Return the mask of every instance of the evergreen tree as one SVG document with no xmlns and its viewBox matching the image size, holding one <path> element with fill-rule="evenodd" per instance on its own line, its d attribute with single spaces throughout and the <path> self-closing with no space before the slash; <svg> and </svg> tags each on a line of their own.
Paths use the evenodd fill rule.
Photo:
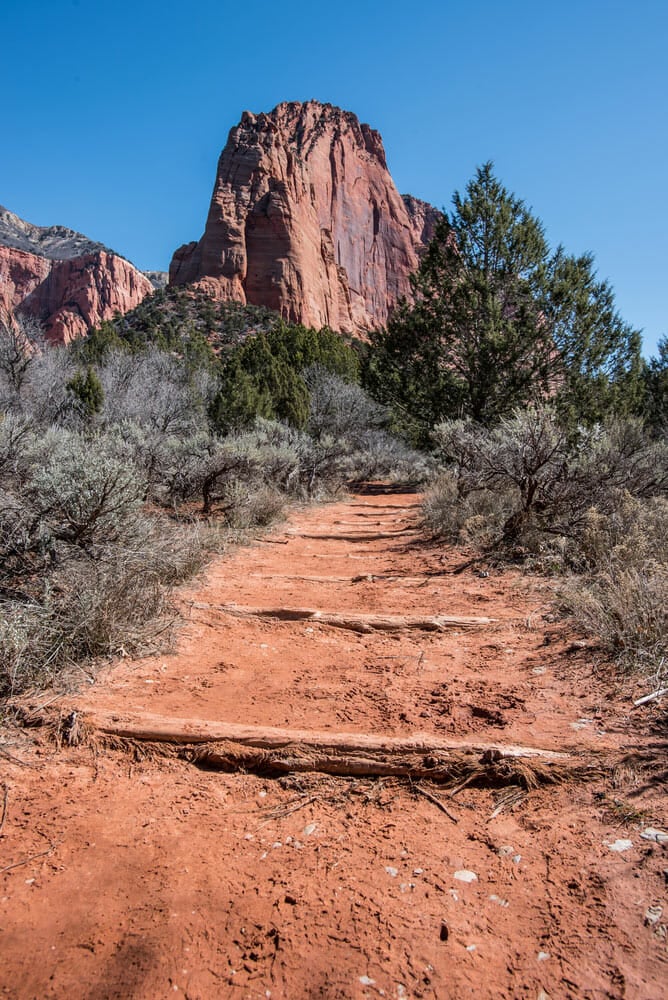
<svg viewBox="0 0 668 1000">
<path fill-rule="evenodd" d="M 579 421 L 589 424 L 603 420 L 608 415 L 626 416 L 638 411 L 641 405 L 643 390 L 640 334 L 623 321 L 615 309 L 613 291 L 608 282 L 597 280 L 592 254 L 568 257 L 560 246 L 551 260 L 542 306 L 551 346 L 550 369 L 551 389 L 556 390 L 556 406 L 563 419 L 572 424 Z"/>
<path fill-rule="evenodd" d="M 90 364 L 83 373 L 79 369 L 67 384 L 66 387 L 85 417 L 89 419 L 101 410 L 104 400 L 104 393 L 100 379 Z"/>
<path fill-rule="evenodd" d="M 344 339 L 341 334 L 336 333 L 326 327 L 317 330 L 299 325 L 288 325 L 282 322 L 276 328 L 267 333 L 267 341 L 272 353 L 288 362 L 294 370 L 300 373 L 315 364 L 351 382 L 359 382 L 359 355 Z"/>
<path fill-rule="evenodd" d="M 645 368 L 643 374 L 644 387 L 643 414 L 648 424 L 653 431 L 666 433 L 668 429 L 668 336 L 663 336 L 658 343 L 658 356 L 652 358 Z"/>
<path fill-rule="evenodd" d="M 519 405 L 556 396 L 563 413 L 573 419 L 597 420 L 613 407 L 632 409 L 637 400 L 640 370 L 639 336 L 615 313 L 612 291 L 606 282 L 597 282 L 591 256 L 569 258 L 561 248 L 551 255 L 541 222 L 494 177 L 492 163 L 486 163 L 467 186 L 465 196 L 454 194 L 452 214 L 441 222 L 412 282 L 413 304 L 402 303 L 391 318 L 386 330 L 373 334 L 364 372 L 365 383 L 377 397 L 393 406 L 403 426 L 422 444 L 428 439 L 430 428 L 440 419 L 466 417 L 485 425 L 493 425 Z"/>
</svg>

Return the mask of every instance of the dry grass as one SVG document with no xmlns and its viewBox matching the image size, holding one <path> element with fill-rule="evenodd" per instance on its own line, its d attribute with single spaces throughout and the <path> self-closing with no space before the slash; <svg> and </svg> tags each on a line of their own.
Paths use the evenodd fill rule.
<svg viewBox="0 0 668 1000">
<path fill-rule="evenodd" d="M 456 476 L 450 472 L 443 472 L 425 494 L 422 509 L 422 523 L 424 528 L 432 537 L 445 539 L 463 544 L 471 544 L 483 548 L 492 544 L 501 534 L 505 523 L 513 509 L 512 497 L 507 493 L 482 489 L 470 492 L 466 497 L 459 495 Z"/>
<path fill-rule="evenodd" d="M 169 589 L 198 570 L 205 560 L 204 536 L 195 528 L 184 528 L 170 524 L 166 519 L 156 518 L 146 522 L 126 547 L 111 550 L 98 559 L 81 558 L 67 562 L 45 582 L 41 593 L 31 600 L 3 600 L 0 606 L 0 693 L 10 696 L 30 688 L 58 684 L 77 664 L 89 664 L 98 658 L 131 655 L 146 655 L 163 647 L 169 640 L 174 617 L 169 605 Z"/>
<path fill-rule="evenodd" d="M 668 658 L 668 567 L 654 565 L 643 570 L 633 567 L 626 569 L 615 568 L 599 573 L 593 578 L 574 579 L 561 591 L 565 607 L 586 634 L 596 637 L 626 671 L 640 670 L 647 673 L 654 671 Z"/>
<path fill-rule="evenodd" d="M 589 512 L 583 532 L 581 554 L 590 572 L 570 579 L 560 592 L 565 608 L 584 632 L 597 638 L 626 671 L 656 672 L 660 682 L 662 666 L 668 659 L 668 501 L 662 498 L 641 501 L 626 494 L 617 511 L 605 516 L 593 509 Z"/>
</svg>

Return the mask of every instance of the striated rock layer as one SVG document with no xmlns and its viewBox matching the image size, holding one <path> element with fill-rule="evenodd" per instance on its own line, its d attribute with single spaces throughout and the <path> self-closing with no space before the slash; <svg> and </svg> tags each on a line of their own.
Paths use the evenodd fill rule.
<svg viewBox="0 0 668 1000">
<path fill-rule="evenodd" d="M 63 227 L 36 227 L 0 207 L 0 311 L 22 313 L 37 318 L 43 323 L 48 338 L 55 342 L 69 342 L 118 312 L 124 313 L 135 307 L 154 290 L 152 282 L 126 260 L 101 245 Z"/>
<path fill-rule="evenodd" d="M 200 241 L 184 245 L 175 252 L 170 269 L 170 284 L 196 283 L 215 297 L 271 307 L 291 321 L 348 332 L 360 332 L 385 324 L 389 311 L 401 296 L 410 296 L 409 279 L 441 213 L 413 197 L 401 198 L 388 171 L 380 134 L 358 120 L 354 114 L 313 101 L 280 104 L 269 114 L 244 113 L 239 125 L 232 129 L 220 159 L 205 231 Z"/>
</svg>

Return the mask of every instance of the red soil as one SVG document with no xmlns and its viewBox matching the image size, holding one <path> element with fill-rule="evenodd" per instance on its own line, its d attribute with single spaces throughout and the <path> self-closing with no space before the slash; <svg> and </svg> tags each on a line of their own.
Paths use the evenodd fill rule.
<svg viewBox="0 0 668 1000">
<path fill-rule="evenodd" d="M 639 835 L 648 826 L 666 829 L 668 818 L 660 781 L 631 764 L 598 781 L 545 787 L 508 802 L 505 792 L 465 788 L 452 797 L 432 785 L 458 823 L 404 781 L 300 775 L 281 779 L 201 771 L 183 762 L 156 758 L 133 762 L 126 753 L 83 747 L 57 750 L 40 734 L 0 738 L 0 869 L 0 902 L 0 995 L 15 998 L 275 998 L 575 998 L 658 998 L 668 995 L 666 848 Z M 662 742 L 649 728 L 661 716 L 655 706 L 632 710 L 633 684 L 615 682 L 593 648 L 574 643 L 552 616 L 550 583 L 510 571 L 451 575 L 463 553 L 423 542 L 414 526 L 417 498 L 411 495 L 370 495 L 294 514 L 286 526 L 263 542 L 215 562 L 205 577 L 180 595 L 186 623 L 174 654 L 112 664 L 89 688 L 62 700 L 62 710 L 91 708 L 308 729 L 399 735 L 423 732 L 571 750 L 643 748 Z M 498 619 L 490 628 L 460 633 L 399 632 L 362 635 L 307 622 L 245 621 L 199 605 L 307 606 L 335 610 L 482 615 Z M 633 845 L 619 854 L 607 846 L 625 838 Z M 664 908 L 654 925 L 645 920 L 651 906 Z M 665 738 L 653 773 L 665 770 Z M 456 878 L 464 869 L 478 876 L 469 883 Z"/>
</svg>

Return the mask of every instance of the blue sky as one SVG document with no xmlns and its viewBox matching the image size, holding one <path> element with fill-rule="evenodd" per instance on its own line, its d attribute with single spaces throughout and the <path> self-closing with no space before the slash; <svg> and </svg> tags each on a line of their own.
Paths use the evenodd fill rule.
<svg viewBox="0 0 668 1000">
<path fill-rule="evenodd" d="M 526 201 L 545 224 L 550 241 L 575 253 L 594 252 L 600 276 L 611 280 L 622 317 L 644 332 L 646 354 L 668 330 L 666 287 L 668 256 L 668 4 L 663 0 L 561 0 L 466 0 L 311 3 L 295 0 L 280 3 L 201 0 L 189 11 L 184 1 L 2 0 L 0 7 L 2 126 L 4 153 L 0 158 L 0 203 L 37 225 L 64 224 L 103 242 L 144 268 L 166 269 L 175 247 L 202 235 L 218 155 L 243 110 L 267 111 L 283 100 L 320 99 L 353 111 L 383 134 L 389 166 L 399 189 L 448 208 L 454 189 L 462 190 L 478 165 L 491 158 L 503 183 Z"/>
</svg>

